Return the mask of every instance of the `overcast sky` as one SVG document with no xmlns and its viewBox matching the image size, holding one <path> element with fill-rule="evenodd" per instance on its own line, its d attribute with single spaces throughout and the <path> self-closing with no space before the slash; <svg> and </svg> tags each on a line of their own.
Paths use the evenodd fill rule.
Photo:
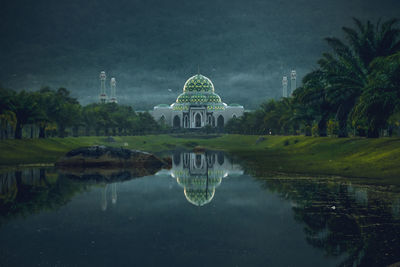
<svg viewBox="0 0 400 267">
<path fill-rule="evenodd" d="M 1 1 L 0 6 L 0 50 L 0 85 L 17 90 L 36 90 L 43 86 L 48 85 L 55 89 L 65 86 L 83 104 L 98 101 L 99 87 L 99 71 L 106 70 L 109 79 L 113 75 L 117 80 L 117 93 L 120 103 L 133 105 L 136 109 L 148 109 L 159 103 L 172 103 L 181 91 L 185 80 L 197 72 L 198 65 L 201 73 L 213 81 L 216 91 L 226 103 L 240 103 L 253 110 L 262 100 L 281 97 L 281 75 L 288 74 L 292 68 L 297 69 L 299 81 L 304 74 L 316 67 L 316 61 L 327 48 L 322 38 L 329 36 L 342 36 L 341 26 L 352 26 L 352 17 L 374 20 L 391 18 L 400 15 L 400 0 L 197 0 L 142 0 L 112 0 L 85 1 L 77 0 L 61 1 L 39 0 L 17 1 Z"/>
</svg>

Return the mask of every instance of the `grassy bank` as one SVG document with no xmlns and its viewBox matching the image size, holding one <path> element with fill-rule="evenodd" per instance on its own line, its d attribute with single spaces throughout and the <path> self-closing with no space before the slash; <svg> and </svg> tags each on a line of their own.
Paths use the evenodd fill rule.
<svg viewBox="0 0 400 267">
<path fill-rule="evenodd" d="M 243 161 L 247 167 L 259 175 L 271 171 L 314 174 L 324 174 L 356 177 L 379 178 L 389 182 L 400 183 L 400 138 L 384 138 L 376 139 L 354 138 L 319 138 L 299 136 L 264 136 L 265 140 L 256 144 L 258 136 L 231 135 L 213 136 L 182 136 L 160 135 L 150 135 L 146 136 L 115 137 L 116 143 L 107 143 L 105 137 L 54 138 L 43 140 L 10 140 L 0 141 L 0 165 L 51 163 L 55 161 L 69 150 L 82 146 L 93 145 L 102 145 L 123 146 L 128 148 L 137 149 L 158 153 L 162 151 L 178 149 L 190 149 L 196 146 L 201 146 L 212 149 L 225 150 L 232 153 Z"/>
</svg>

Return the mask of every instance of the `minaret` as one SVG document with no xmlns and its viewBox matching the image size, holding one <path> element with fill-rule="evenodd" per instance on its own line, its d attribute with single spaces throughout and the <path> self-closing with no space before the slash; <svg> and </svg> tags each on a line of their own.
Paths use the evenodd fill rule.
<svg viewBox="0 0 400 267">
<path fill-rule="evenodd" d="M 111 95 L 110 102 L 113 103 L 117 103 L 116 94 L 116 80 L 113 76 L 113 79 L 112 77 L 110 83 L 111 91 Z"/>
<path fill-rule="evenodd" d="M 282 96 L 284 97 L 288 97 L 288 81 L 287 76 L 283 76 L 282 83 L 283 90 L 282 92 Z"/>
<path fill-rule="evenodd" d="M 296 88 L 296 79 L 297 73 L 296 75 L 296 70 L 292 70 L 291 73 L 291 90 L 290 94 L 291 96 Z"/>
<path fill-rule="evenodd" d="M 105 71 L 101 71 L 100 76 L 101 86 L 100 97 L 100 101 L 101 103 L 105 103 L 107 98 L 105 85 L 106 75 Z"/>
</svg>

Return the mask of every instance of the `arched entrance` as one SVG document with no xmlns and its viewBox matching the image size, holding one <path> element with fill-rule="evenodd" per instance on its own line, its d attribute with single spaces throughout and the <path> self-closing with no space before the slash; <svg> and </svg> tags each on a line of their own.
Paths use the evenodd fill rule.
<svg viewBox="0 0 400 267">
<path fill-rule="evenodd" d="M 189 153 L 185 153 L 184 156 L 184 160 L 183 158 L 184 163 L 184 167 L 187 168 L 189 168 L 190 158 L 190 157 Z"/>
<path fill-rule="evenodd" d="M 217 156 L 217 160 L 219 164 L 219 165 L 223 165 L 224 163 L 224 154 L 220 153 L 218 153 Z"/>
<path fill-rule="evenodd" d="M 173 154 L 173 161 L 174 165 L 178 166 L 180 163 L 180 153 L 177 152 Z"/>
<path fill-rule="evenodd" d="M 202 156 L 201 154 L 196 154 L 195 157 L 195 168 L 200 169 L 203 167 L 203 163 Z"/>
<path fill-rule="evenodd" d="M 173 127 L 176 128 L 180 128 L 181 124 L 180 126 L 180 119 L 178 115 L 175 115 L 173 121 Z"/>
<path fill-rule="evenodd" d="M 159 121 L 161 125 L 164 125 L 166 121 L 166 119 L 164 115 L 162 115 Z"/>
<path fill-rule="evenodd" d="M 189 128 L 188 117 L 186 114 L 184 117 L 184 128 Z"/>
<path fill-rule="evenodd" d="M 224 126 L 224 117 L 221 115 L 219 115 L 217 121 L 217 126 L 221 128 Z"/>
<path fill-rule="evenodd" d="M 198 113 L 195 115 L 195 126 L 196 128 L 200 128 L 201 126 L 201 115 L 202 114 Z"/>
</svg>

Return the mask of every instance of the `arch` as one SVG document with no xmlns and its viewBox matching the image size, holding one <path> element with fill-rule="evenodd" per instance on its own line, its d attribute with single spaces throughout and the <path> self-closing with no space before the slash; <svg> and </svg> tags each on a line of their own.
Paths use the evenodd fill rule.
<svg viewBox="0 0 400 267">
<path fill-rule="evenodd" d="M 200 113 L 196 113 L 195 118 L 195 126 L 196 128 L 200 128 L 201 126 L 201 115 Z"/>
<path fill-rule="evenodd" d="M 190 157 L 189 153 L 185 153 L 184 156 L 184 160 L 183 158 L 184 162 L 184 168 L 189 168 L 190 166 Z"/>
<path fill-rule="evenodd" d="M 232 117 L 234 119 L 238 118 L 237 117 L 236 114 L 233 114 Z"/>
<path fill-rule="evenodd" d="M 188 115 L 185 115 L 184 118 L 184 128 L 189 128 Z"/>
<path fill-rule="evenodd" d="M 219 115 L 217 119 L 217 126 L 221 128 L 224 126 L 224 117 L 221 115 Z"/>
<path fill-rule="evenodd" d="M 213 167 L 213 166 L 215 162 L 215 154 L 210 154 L 212 155 L 207 155 L 207 159 L 208 165 L 207 163 L 208 167 Z"/>
<path fill-rule="evenodd" d="M 217 160 L 219 164 L 219 165 L 223 165 L 224 163 L 225 158 L 224 160 L 225 157 L 224 154 L 220 152 L 220 153 L 217 154 Z"/>
<path fill-rule="evenodd" d="M 173 127 L 176 128 L 180 128 L 181 125 L 179 116 L 177 115 L 175 115 L 173 121 Z"/>
<path fill-rule="evenodd" d="M 203 163 L 202 156 L 201 154 L 196 154 L 195 157 L 195 163 L 194 161 L 195 168 L 200 169 L 203 167 Z"/>
<path fill-rule="evenodd" d="M 180 162 L 180 155 L 182 155 L 178 152 L 175 152 L 173 155 L 173 162 L 175 166 L 179 166 Z"/>
<path fill-rule="evenodd" d="M 166 120 L 165 116 L 163 115 L 165 114 L 161 115 L 160 119 L 159 120 L 160 124 L 163 124 L 161 125 L 165 124 Z"/>
</svg>

